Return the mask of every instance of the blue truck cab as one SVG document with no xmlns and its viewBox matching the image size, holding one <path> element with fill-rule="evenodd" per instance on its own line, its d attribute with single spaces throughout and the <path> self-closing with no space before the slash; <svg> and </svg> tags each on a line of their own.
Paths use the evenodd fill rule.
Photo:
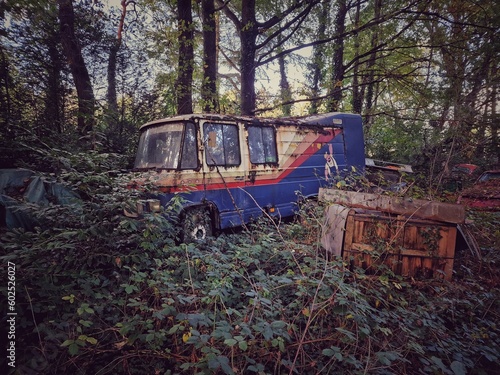
<svg viewBox="0 0 500 375">
<path fill-rule="evenodd" d="M 184 199 L 183 207 L 179 215 L 184 234 L 192 238 L 203 238 L 217 230 L 239 226 L 266 214 L 273 216 L 288 217 L 296 211 L 298 198 L 316 197 L 320 187 L 326 186 L 337 176 L 342 176 L 354 170 L 363 174 L 365 162 L 363 131 L 361 117 L 355 114 L 341 113 L 329 113 L 307 117 L 279 119 L 207 114 L 182 115 L 153 121 L 142 126 L 134 169 L 140 175 L 135 182 L 136 187 L 145 184 L 155 187 L 146 204 L 141 203 L 141 210 L 157 210 L 167 205 L 175 195 L 181 195 Z"/>
</svg>

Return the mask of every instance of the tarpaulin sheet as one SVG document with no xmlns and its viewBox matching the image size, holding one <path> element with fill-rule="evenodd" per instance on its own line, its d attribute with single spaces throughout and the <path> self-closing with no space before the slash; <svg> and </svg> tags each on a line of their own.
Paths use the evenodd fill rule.
<svg viewBox="0 0 500 375">
<path fill-rule="evenodd" d="M 75 204 L 79 203 L 79 196 L 68 188 L 61 184 L 54 181 L 47 180 L 28 169 L 0 169 L 0 225 L 10 228 L 24 228 L 30 230 L 34 228 L 38 223 L 31 213 L 34 207 L 39 206 L 46 206 L 50 204 L 58 204 L 62 205 Z"/>
</svg>

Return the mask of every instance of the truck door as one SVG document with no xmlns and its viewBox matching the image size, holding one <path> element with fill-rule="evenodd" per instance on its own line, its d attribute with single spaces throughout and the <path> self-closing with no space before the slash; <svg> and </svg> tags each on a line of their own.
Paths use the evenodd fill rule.
<svg viewBox="0 0 500 375">
<path fill-rule="evenodd" d="M 245 208 L 244 192 L 241 190 L 244 184 L 245 168 L 246 165 L 241 150 L 241 130 L 237 123 L 222 122 L 216 121 L 207 121 L 202 124 L 203 150 L 203 170 L 205 178 L 205 182 L 206 200 L 216 205 L 220 216 L 220 224 L 221 228 L 225 228 L 242 224 L 242 213 Z"/>
<path fill-rule="evenodd" d="M 277 205 L 277 198 L 281 193 L 277 184 L 279 175 L 277 143 L 276 138 L 276 130 L 273 126 L 267 125 L 253 124 L 247 126 L 248 155 L 249 169 L 246 176 L 245 189 L 252 201 L 249 204 L 248 215 L 251 217 L 257 217 L 262 215 L 262 209 L 266 210 L 269 215 L 280 215 Z"/>
</svg>

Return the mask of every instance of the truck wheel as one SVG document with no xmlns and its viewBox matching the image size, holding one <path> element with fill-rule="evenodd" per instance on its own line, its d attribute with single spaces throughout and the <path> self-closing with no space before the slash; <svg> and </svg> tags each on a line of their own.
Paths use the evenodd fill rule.
<svg viewBox="0 0 500 375">
<path fill-rule="evenodd" d="M 183 236 L 184 242 L 193 242 L 202 241 L 213 235 L 213 230 L 211 216 L 209 210 L 205 208 L 202 207 L 198 208 L 194 208 L 190 209 L 186 212 L 184 216 L 182 225 L 183 231 Z"/>
</svg>

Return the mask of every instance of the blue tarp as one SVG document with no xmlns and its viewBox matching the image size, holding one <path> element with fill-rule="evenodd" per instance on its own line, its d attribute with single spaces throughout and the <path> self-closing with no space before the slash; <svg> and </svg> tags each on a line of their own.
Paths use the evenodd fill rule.
<svg viewBox="0 0 500 375">
<path fill-rule="evenodd" d="M 31 213 L 30 206 L 45 206 L 52 204 L 66 205 L 71 204 L 78 204 L 80 199 L 78 194 L 61 184 L 38 175 L 33 171 L 26 169 L 0 169 L 0 225 L 5 226 L 11 229 L 20 227 L 30 230 L 34 228 L 38 223 Z"/>
</svg>

